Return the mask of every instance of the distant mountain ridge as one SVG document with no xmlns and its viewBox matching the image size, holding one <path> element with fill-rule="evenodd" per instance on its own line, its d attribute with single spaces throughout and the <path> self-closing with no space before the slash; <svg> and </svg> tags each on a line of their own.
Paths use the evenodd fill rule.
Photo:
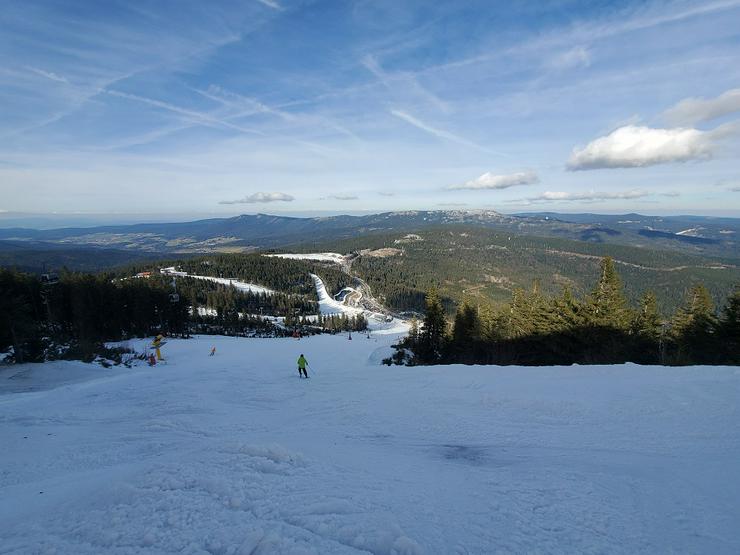
<svg viewBox="0 0 740 555">
<path fill-rule="evenodd" d="M 94 247 L 157 255 L 221 252 L 248 252 L 253 250 L 357 237 L 373 233 L 402 232 L 406 233 L 434 226 L 450 224 L 476 226 L 517 234 L 565 238 L 593 243 L 610 243 L 671 250 L 700 255 L 733 259 L 740 259 L 740 219 L 693 216 L 658 217 L 635 214 L 618 215 L 539 213 L 507 215 L 491 210 L 455 210 L 423 211 L 411 210 L 356 216 L 344 215 L 307 218 L 264 214 L 205 219 L 174 223 L 149 223 L 40 230 L 21 228 L 0 229 L 0 251 L 4 249 L 2 243 L 10 240 L 14 241 L 13 250 L 17 250 L 18 244 L 26 243 L 30 249 L 55 246 Z"/>
</svg>

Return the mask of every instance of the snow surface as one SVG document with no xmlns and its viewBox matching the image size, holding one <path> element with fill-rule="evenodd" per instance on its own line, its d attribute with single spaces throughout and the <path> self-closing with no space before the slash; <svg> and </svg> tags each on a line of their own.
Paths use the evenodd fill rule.
<svg viewBox="0 0 740 555">
<path fill-rule="evenodd" d="M 347 305 L 334 299 L 327 291 L 324 282 L 318 275 L 310 274 L 314 282 L 319 302 L 319 310 L 322 315 L 343 314 L 350 316 L 355 316 L 363 313 L 367 320 L 368 329 L 376 333 L 383 334 L 404 334 L 409 331 L 410 325 L 405 321 L 393 317 L 390 321 L 386 321 L 386 316 L 382 314 Z"/>
<path fill-rule="evenodd" d="M 341 264 L 345 261 L 345 256 L 339 253 L 326 252 L 324 253 L 313 253 L 291 254 L 269 254 L 265 256 L 288 259 L 303 260 L 311 260 L 336 263 Z"/>
<path fill-rule="evenodd" d="M 345 314 L 349 316 L 359 315 L 363 313 L 362 309 L 349 306 L 342 303 L 334 299 L 327 291 L 323 281 L 317 274 L 310 274 L 314 282 L 318 298 L 320 313 L 324 315 L 337 314 Z"/>
<path fill-rule="evenodd" d="M 256 294 L 265 294 L 270 295 L 275 294 L 275 291 L 266 287 L 250 283 L 244 282 L 231 278 L 221 278 L 209 276 L 205 276 L 190 274 L 181 271 L 177 271 L 173 266 L 168 268 L 162 268 L 161 271 L 163 274 L 182 277 L 189 277 L 213 282 L 228 286 L 233 286 L 238 290 L 244 292 L 250 292 Z"/>
<path fill-rule="evenodd" d="M 352 342 L 344 336 L 318 336 L 302 340 L 211 337 L 168 341 L 163 350 L 168 364 L 128 369 L 59 362 L 0 369 L 0 552 L 4 554 L 62 553 L 315 554 L 352 553 L 402 554 L 531 553 L 740 553 L 740 369 L 728 367 L 659 368 L 632 365 L 546 368 L 448 366 L 417 368 L 377 366 L 396 336 L 365 337 L 356 333 Z M 299 380 L 294 360 L 302 351 L 309 361 L 311 380 Z"/>
</svg>

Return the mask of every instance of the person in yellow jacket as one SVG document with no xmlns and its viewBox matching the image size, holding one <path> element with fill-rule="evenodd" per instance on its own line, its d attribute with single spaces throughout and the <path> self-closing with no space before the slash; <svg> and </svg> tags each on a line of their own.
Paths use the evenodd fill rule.
<svg viewBox="0 0 740 555">
<path fill-rule="evenodd" d="M 156 356 L 158 361 L 164 360 L 161 354 L 161 350 L 160 350 L 164 340 L 163 334 L 158 334 L 155 338 L 152 343 L 152 347 L 155 348 Z"/>
</svg>

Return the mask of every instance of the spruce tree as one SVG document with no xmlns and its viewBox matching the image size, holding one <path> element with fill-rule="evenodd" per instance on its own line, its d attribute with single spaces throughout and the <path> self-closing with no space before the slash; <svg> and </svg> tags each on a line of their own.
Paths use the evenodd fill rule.
<svg viewBox="0 0 740 555">
<path fill-rule="evenodd" d="M 672 321 L 671 330 L 674 357 L 672 362 L 680 364 L 695 364 L 710 363 L 716 358 L 716 334 L 718 326 L 718 321 L 714 312 L 714 304 L 710 294 L 703 284 L 697 284 L 692 287 L 688 293 L 684 306 L 678 309 Z"/>
<path fill-rule="evenodd" d="M 476 347 L 480 339 L 481 329 L 481 323 L 479 318 L 477 309 L 466 301 L 458 309 L 455 317 L 451 341 L 451 351 L 458 361 L 468 363 L 473 363 L 477 361 L 477 356 Z"/>
<path fill-rule="evenodd" d="M 588 300 L 589 318 L 589 324 L 599 326 L 610 327 L 618 329 L 626 329 L 629 324 L 629 315 L 626 299 L 623 292 L 622 284 L 611 257 L 605 257 L 600 264 L 599 279 Z"/>
<path fill-rule="evenodd" d="M 525 291 L 520 288 L 513 290 L 511 303 L 505 310 L 506 315 L 505 320 L 506 329 L 505 336 L 509 339 L 521 337 L 531 334 L 532 330 L 532 322 L 530 316 L 529 300 Z"/>
<path fill-rule="evenodd" d="M 655 295 L 652 291 L 648 291 L 641 297 L 639 308 L 634 317 L 631 331 L 633 347 L 632 361 L 644 364 L 657 364 L 661 358 L 662 321 L 657 308 L 657 300 Z"/>
<path fill-rule="evenodd" d="M 720 340 L 724 354 L 724 358 L 723 363 L 736 364 L 740 365 L 740 286 L 737 286 L 728 298 L 722 312 L 722 316 L 719 324 Z"/>
<path fill-rule="evenodd" d="M 442 353 L 443 342 L 445 337 L 446 327 L 446 321 L 443 307 L 438 292 L 436 288 L 431 288 L 427 294 L 426 301 L 426 311 L 423 323 L 423 327 L 420 337 L 418 357 L 422 363 L 433 363 L 440 360 Z"/>
</svg>

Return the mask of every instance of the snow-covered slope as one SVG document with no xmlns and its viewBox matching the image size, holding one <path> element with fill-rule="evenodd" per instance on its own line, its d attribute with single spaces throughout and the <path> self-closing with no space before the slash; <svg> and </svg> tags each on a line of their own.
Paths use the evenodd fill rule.
<svg viewBox="0 0 740 555">
<path fill-rule="evenodd" d="M 74 363 L 75 378 L 60 383 L 55 377 L 72 363 L 55 363 L 0 369 L 0 535 L 0 552 L 7 554 L 53 553 L 95 554 L 164 553 L 261 554 L 402 553 L 740 553 L 740 368 L 654 368 L 633 366 L 545 368 L 447 367 L 410 368 L 375 366 L 388 352 L 394 336 L 356 337 L 351 342 L 344 336 L 319 336 L 303 340 L 203 337 L 186 341 L 170 340 L 164 348 L 168 365 L 131 369 L 97 369 Z M 301 352 L 309 359 L 311 380 L 299 380 L 294 361 Z"/>
<path fill-rule="evenodd" d="M 264 294 L 271 295 L 275 293 L 275 291 L 266 287 L 250 283 L 244 282 L 231 278 L 222 278 L 189 274 L 185 272 L 178 271 L 173 267 L 160 269 L 163 274 L 182 277 L 187 277 L 209 281 L 228 286 L 233 286 L 238 290 L 244 292 L 250 292 L 256 294 Z"/>
<path fill-rule="evenodd" d="M 350 306 L 336 300 L 327 292 L 324 282 L 318 275 L 310 274 L 314 281 L 319 301 L 319 307 L 320 313 L 324 315 L 339 314 L 344 314 L 348 316 L 354 316 L 362 314 L 366 317 L 368 324 L 368 328 L 372 331 L 383 334 L 404 334 L 408 332 L 410 328 L 409 324 L 405 321 L 395 318 L 386 317 L 386 315 Z"/>
<path fill-rule="evenodd" d="M 338 253 L 327 252 L 323 253 L 310 253 L 288 254 L 270 254 L 266 256 L 298 260 L 311 260 L 325 262 L 331 262 L 341 264 L 345 262 L 346 258 L 344 255 Z"/>
<path fill-rule="evenodd" d="M 321 314 L 346 314 L 350 316 L 361 314 L 363 311 L 358 308 L 348 306 L 334 299 L 327 291 L 323 281 L 318 275 L 310 274 L 314 281 L 319 302 L 319 307 Z"/>
</svg>

